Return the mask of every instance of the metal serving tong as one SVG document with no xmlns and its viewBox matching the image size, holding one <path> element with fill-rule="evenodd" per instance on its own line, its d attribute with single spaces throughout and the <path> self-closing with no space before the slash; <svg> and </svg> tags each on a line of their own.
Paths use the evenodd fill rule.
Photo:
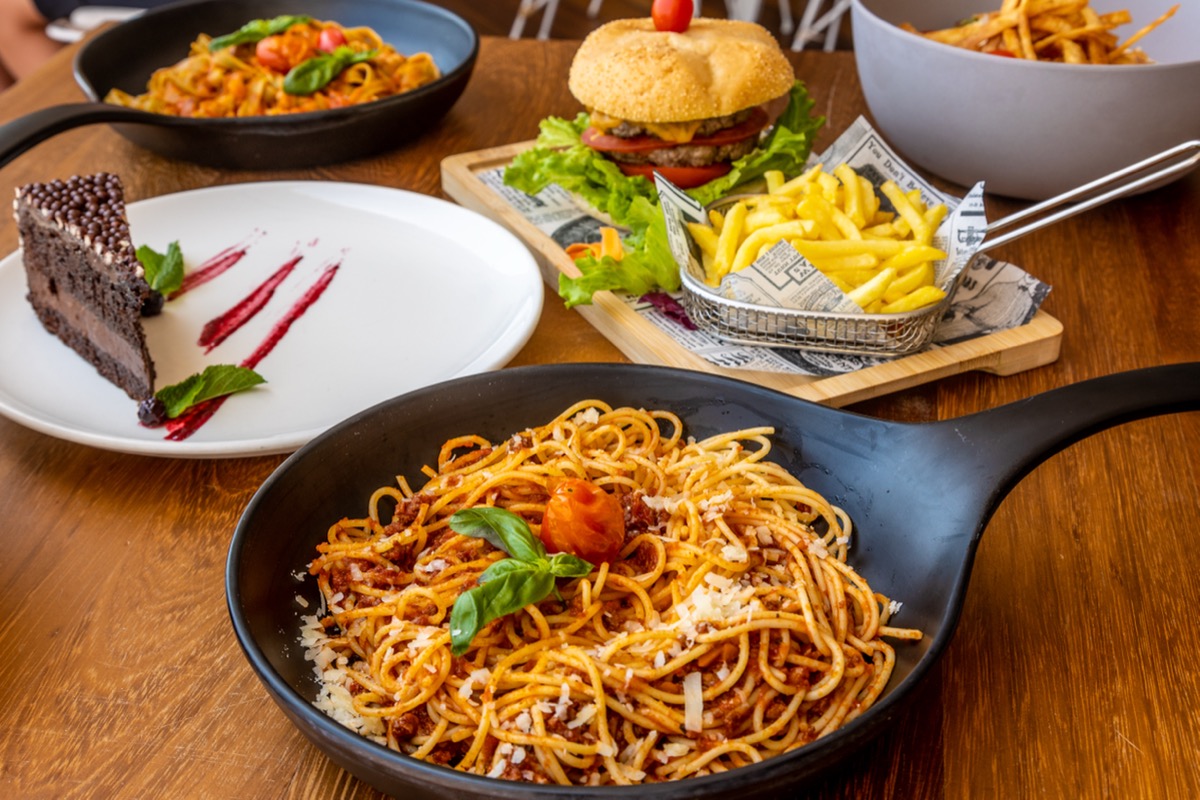
<svg viewBox="0 0 1200 800">
<path fill-rule="evenodd" d="M 1200 140 L 1191 140 L 1172 147 L 1155 155 L 1073 189 L 992 222 L 987 227 L 987 237 L 977 252 L 983 252 L 1007 243 L 1026 234 L 1093 208 L 1124 195 L 1132 193 L 1186 172 L 1200 164 Z M 994 233 L 1019 223 L 1026 223 L 994 237 Z"/>
</svg>

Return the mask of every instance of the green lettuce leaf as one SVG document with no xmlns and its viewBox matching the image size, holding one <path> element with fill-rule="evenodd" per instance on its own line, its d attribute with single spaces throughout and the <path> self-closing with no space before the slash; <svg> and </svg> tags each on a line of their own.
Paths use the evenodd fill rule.
<svg viewBox="0 0 1200 800">
<path fill-rule="evenodd" d="M 543 120 L 535 147 L 519 154 L 505 170 L 504 183 L 533 196 L 554 183 L 579 197 L 628 231 L 623 238 L 625 254 L 621 262 L 585 256 L 575 262 L 582 274 L 576 278 L 560 275 L 559 292 L 568 307 L 590 303 L 596 290 L 620 291 L 639 296 L 654 290 L 676 291 L 680 284 L 678 268 L 668 247 L 665 224 L 653 183 L 642 176 L 625 176 L 613 162 L 582 143 L 581 134 L 589 125 L 588 115 L 582 112 L 572 120 L 553 117 Z M 763 145 L 734 163 L 730 173 L 688 192 L 705 205 L 764 175 L 768 170 L 780 170 L 791 177 L 802 170 L 824 118 L 811 116 L 814 103 L 799 80 L 790 91 L 789 104 Z"/>
</svg>

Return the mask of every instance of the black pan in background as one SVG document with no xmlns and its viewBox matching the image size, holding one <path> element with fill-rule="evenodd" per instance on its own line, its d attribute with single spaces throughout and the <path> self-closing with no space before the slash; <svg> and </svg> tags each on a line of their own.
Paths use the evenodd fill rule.
<svg viewBox="0 0 1200 800">
<path fill-rule="evenodd" d="M 83 47 L 75 58 L 75 78 L 92 102 L 55 106 L 35 112 L 0 127 L 0 166 L 36 144 L 56 134 L 86 124 L 109 123 L 131 142 L 168 157 L 209 166 L 237 169 L 276 169 L 313 167 L 381 153 L 432 127 L 453 106 L 468 82 L 478 54 L 479 38 L 469 23 L 446 9 L 416 0 L 196 0 L 153 9 L 96 36 Z M 150 113 L 101 103 L 110 88 L 118 88 L 135 95 L 144 92 L 151 73 L 182 60 L 199 33 L 219 35 L 236 30 L 251 19 L 268 18 L 283 14 L 306 14 L 350 27 L 369 26 L 400 53 L 430 52 L 443 76 L 429 85 L 390 98 L 346 108 L 277 116 L 229 119 L 190 119 Z"/>
<path fill-rule="evenodd" d="M 833 766 L 887 726 L 947 645 L 959 618 L 975 552 L 985 526 L 1004 497 L 1034 467 L 1068 445 L 1114 425 L 1152 415 L 1200 409 L 1200 362 L 1123 373 L 1077 384 L 966 417 L 920 424 L 883 421 L 819 405 L 748 383 L 697 372 L 633 365 L 558 365 L 509 369 L 455 380 L 388 400 L 332 428 L 293 455 L 264 483 L 246 509 L 233 536 L 226 567 L 227 605 L 239 644 L 270 696 L 298 728 L 337 764 L 382 791 L 407 800 L 448 797 L 493 800 L 592 798 L 672 800 L 734 796 L 740 799 L 778 797 Z M 592 397 L 617 405 L 674 410 L 684 421 L 687 433 L 698 438 L 743 427 L 773 425 L 773 459 L 850 513 L 855 531 L 849 561 L 877 590 L 904 603 L 896 624 L 923 629 L 925 637 L 918 643 L 896 643 L 897 666 L 885 694 L 875 706 L 837 732 L 786 755 L 718 775 L 623 788 L 539 786 L 467 775 L 400 755 L 351 732 L 312 707 L 318 685 L 299 643 L 300 616 L 316 608 L 319 598 L 314 580 L 299 581 L 331 524 L 342 517 L 364 514 L 370 493 L 401 474 L 419 482 L 421 466 L 434 463 L 442 443 L 453 436 L 476 433 L 497 441 L 525 428 L 547 422 L 575 402 Z M 307 612 L 295 601 L 298 594 L 309 600 Z"/>
</svg>

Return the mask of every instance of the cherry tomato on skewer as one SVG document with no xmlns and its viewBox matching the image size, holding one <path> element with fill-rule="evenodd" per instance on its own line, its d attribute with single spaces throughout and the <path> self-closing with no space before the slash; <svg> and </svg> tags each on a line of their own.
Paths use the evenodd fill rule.
<svg viewBox="0 0 1200 800">
<path fill-rule="evenodd" d="M 657 31 L 682 33 L 688 29 L 693 15 L 694 8 L 692 0 L 654 0 L 651 9 L 651 17 Z"/>
</svg>

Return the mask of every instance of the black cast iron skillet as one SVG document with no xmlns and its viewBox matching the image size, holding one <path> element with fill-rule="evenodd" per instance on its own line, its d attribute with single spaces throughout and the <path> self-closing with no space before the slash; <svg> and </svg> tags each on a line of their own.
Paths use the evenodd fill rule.
<svg viewBox="0 0 1200 800">
<path fill-rule="evenodd" d="M 227 604 L 237 637 L 251 665 L 272 698 L 301 731 L 339 765 L 384 792 L 410 800 L 448 797 L 496 800 L 594 797 L 675 800 L 721 796 L 778 797 L 832 766 L 885 727 L 948 644 L 959 617 L 976 548 L 986 524 L 1007 493 L 1036 465 L 1078 440 L 1118 424 L 1158 414 L 1200 409 L 1199 362 L 1128 372 L 1076 384 L 970 416 L 924 424 L 883 421 L 821 406 L 754 385 L 697 372 L 633 365 L 559 365 L 508 369 L 454 380 L 387 401 L 336 426 L 290 457 L 262 486 L 245 511 L 233 537 L 226 567 Z M 927 634 L 919 643 L 897 645 L 897 667 L 884 697 L 866 713 L 837 732 L 791 753 L 719 775 L 636 787 L 565 788 L 493 780 L 419 762 L 371 743 L 311 707 L 317 686 L 298 642 L 299 617 L 317 606 L 315 581 L 299 581 L 329 525 L 342 517 L 364 515 L 370 492 L 401 474 L 417 481 L 421 465 L 434 463 L 441 444 L 453 435 L 478 433 L 498 442 L 521 429 L 548 421 L 577 400 L 596 397 L 611 404 L 674 410 L 684 421 L 687 434 L 699 437 L 749 426 L 774 425 L 775 460 L 850 513 L 856 531 L 849 560 L 877 590 L 904 603 L 896 624 L 920 628 Z M 311 604 L 306 612 L 295 599 L 299 594 Z"/>
<path fill-rule="evenodd" d="M 274 169 L 312 167 L 380 153 L 428 129 L 451 108 L 467 84 L 478 54 L 478 35 L 466 21 L 446 9 L 415 0 L 198 0 L 153 9 L 96 36 L 81 49 L 75 60 L 75 77 L 92 102 L 55 106 L 29 114 L 0 127 L 0 166 L 50 136 L 83 125 L 108 122 L 132 142 L 165 156 L 210 166 L 238 169 Z M 443 74 L 439 80 L 410 92 L 366 104 L 339 109 L 278 116 L 229 119 L 189 119 L 151 113 L 100 103 L 110 89 L 118 88 L 135 95 L 144 92 L 151 73 L 182 60 L 199 32 L 220 35 L 237 29 L 250 20 L 283 14 L 306 14 L 350 27 L 369 26 L 401 53 L 429 52 Z"/>
</svg>

